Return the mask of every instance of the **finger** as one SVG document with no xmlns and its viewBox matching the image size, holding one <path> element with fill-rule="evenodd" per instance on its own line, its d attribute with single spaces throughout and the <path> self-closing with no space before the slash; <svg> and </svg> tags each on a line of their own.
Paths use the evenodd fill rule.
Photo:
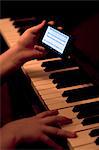
<svg viewBox="0 0 99 150">
<path fill-rule="evenodd" d="M 33 49 L 33 58 L 40 58 L 44 56 L 45 56 L 45 52 L 37 50 L 38 49 Z"/>
<path fill-rule="evenodd" d="M 47 136 L 45 135 L 43 135 L 41 139 L 42 142 L 46 144 L 50 147 L 51 147 L 56 150 L 63 150 L 63 148 L 59 145 L 57 144 L 51 139 Z"/>
<path fill-rule="evenodd" d="M 56 28 L 59 30 L 63 30 L 63 27 L 60 26 Z"/>
<path fill-rule="evenodd" d="M 46 22 L 44 19 L 41 23 L 35 26 L 30 28 L 29 30 L 33 33 L 37 33 L 45 26 Z"/>
<path fill-rule="evenodd" d="M 54 26 L 52 25 L 55 25 L 55 21 L 50 21 L 49 20 L 48 25 Z M 59 30 L 63 30 L 63 28 L 64 27 L 60 26 L 56 28 Z"/>
<path fill-rule="evenodd" d="M 65 138 L 73 138 L 77 137 L 76 132 L 72 132 L 68 131 L 58 128 L 49 126 L 45 126 L 43 133 L 44 131 L 47 135 L 48 134 L 60 137 Z"/>
<path fill-rule="evenodd" d="M 46 52 L 45 48 L 41 46 L 36 45 L 35 44 L 34 49 L 42 52 Z"/>
<path fill-rule="evenodd" d="M 53 26 L 54 24 L 55 26 L 55 22 L 53 21 L 49 21 L 48 24 L 49 25 Z"/>
<path fill-rule="evenodd" d="M 72 123 L 72 119 L 67 118 L 63 116 L 57 116 L 59 115 L 55 116 L 50 116 L 46 118 L 43 119 L 44 123 L 48 124 L 49 125 L 60 125 L 61 126 L 67 124 Z"/>
<path fill-rule="evenodd" d="M 37 115 L 37 117 L 42 118 L 49 116 L 56 115 L 58 114 L 58 110 L 54 110 L 50 111 L 46 111 L 41 113 Z"/>
</svg>

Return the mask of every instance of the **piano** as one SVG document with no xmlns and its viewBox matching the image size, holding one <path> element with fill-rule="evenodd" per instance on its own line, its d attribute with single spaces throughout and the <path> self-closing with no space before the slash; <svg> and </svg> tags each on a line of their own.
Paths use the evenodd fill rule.
<svg viewBox="0 0 99 150">
<path fill-rule="evenodd" d="M 58 109 L 60 115 L 66 116 L 72 118 L 73 122 L 72 124 L 61 126 L 64 130 L 77 131 L 77 138 L 73 139 L 67 137 L 67 142 L 70 150 L 88 150 L 86 149 L 95 150 L 99 150 L 99 69 L 97 64 L 99 63 L 99 49 L 95 52 L 94 48 L 94 52 L 98 54 L 94 57 L 88 60 L 88 55 L 92 56 L 94 53 L 91 54 L 90 51 L 85 55 L 85 53 L 82 53 L 82 50 L 87 48 L 89 50 L 87 45 L 88 36 L 85 34 L 88 30 L 90 34 L 91 21 L 94 20 L 93 27 L 98 26 L 99 28 L 99 15 L 94 16 L 80 25 L 73 31 L 72 30 L 70 34 L 78 38 L 75 39 L 74 46 L 77 46 L 71 52 L 66 59 L 62 59 L 59 57 L 53 57 L 40 60 L 32 60 L 27 62 L 22 66 L 22 70 L 26 72 L 29 76 L 31 80 L 31 84 L 37 95 L 40 101 L 44 106 L 46 110 Z M 8 46 L 11 47 L 19 39 L 21 34 L 29 27 L 31 26 L 31 22 L 35 21 L 35 17 L 30 18 L 20 19 L 13 20 L 9 18 L 0 19 L 0 32 L 5 40 Z M 92 44 L 89 40 L 90 47 L 92 49 Z M 97 33 L 99 33 L 99 29 L 98 27 Z M 95 65 L 95 59 L 97 63 Z M 91 41 L 92 43 L 96 41 Z M 85 41 L 83 40 L 85 37 Z"/>
</svg>

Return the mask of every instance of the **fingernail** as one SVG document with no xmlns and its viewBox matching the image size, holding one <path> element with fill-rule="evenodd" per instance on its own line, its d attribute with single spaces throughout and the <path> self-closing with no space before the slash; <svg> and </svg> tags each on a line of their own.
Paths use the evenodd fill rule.
<svg viewBox="0 0 99 150">
<path fill-rule="evenodd" d="M 64 117 L 63 116 L 63 120 L 66 122 L 64 123 L 72 123 L 72 119 Z"/>
<path fill-rule="evenodd" d="M 77 137 L 77 133 L 75 132 L 73 132 L 72 135 L 72 137 L 76 138 Z"/>
</svg>

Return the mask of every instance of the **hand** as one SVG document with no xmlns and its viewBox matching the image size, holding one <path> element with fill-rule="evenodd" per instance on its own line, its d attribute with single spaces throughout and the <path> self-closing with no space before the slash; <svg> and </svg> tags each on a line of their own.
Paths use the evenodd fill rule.
<svg viewBox="0 0 99 150">
<path fill-rule="evenodd" d="M 24 62 L 33 58 L 39 58 L 43 56 L 45 54 L 46 54 L 45 48 L 41 46 L 38 45 L 37 42 L 38 44 L 38 39 L 40 35 L 41 30 L 43 29 L 46 23 L 45 19 L 44 21 L 43 21 L 39 24 L 26 30 L 22 35 L 16 44 L 16 45 L 18 52 L 18 53 L 22 59 L 21 61 Z"/>
<path fill-rule="evenodd" d="M 15 45 L 14 45 L 4 53 L 1 55 L 0 56 L 0 76 L 5 77 L 12 73 L 14 71 L 21 67 L 25 62 L 30 60 L 34 58 L 40 58 L 46 54 L 46 51 L 44 47 L 40 46 L 37 44 L 38 40 L 38 39 L 40 35 L 41 30 L 43 29 L 46 23 L 45 19 L 44 21 L 43 21 L 39 24 L 26 30 L 16 43 Z M 54 21 L 50 21 L 49 20 L 48 24 L 52 25 L 56 23 Z M 58 29 L 62 29 L 62 27 L 58 27 Z"/>
<path fill-rule="evenodd" d="M 58 124 L 56 123 L 67 124 L 72 122 L 72 120 L 62 116 L 58 116 L 58 111 L 56 110 L 52 110 L 54 111 L 47 111 L 39 114 L 33 117 L 27 118 L 12 122 L 7 125 L 3 128 L 9 132 L 8 136 L 12 134 L 10 133 L 14 134 L 14 139 L 13 137 L 15 143 L 14 144 L 17 143 L 21 142 L 19 141 L 32 142 L 32 143 L 35 142 L 40 141 L 44 143 L 57 150 L 62 150 L 63 148 L 59 145 L 54 142 L 50 137 L 50 135 L 55 136 L 67 138 L 67 137 L 71 138 L 76 137 L 76 134 L 68 131 L 63 130 L 57 127 L 54 127 Z M 15 146 L 13 145 L 8 146 L 11 148 Z"/>
<path fill-rule="evenodd" d="M 26 30 L 20 38 L 16 45 L 18 53 L 22 59 L 21 58 L 21 62 L 25 62 L 31 59 L 36 58 L 40 58 L 46 54 L 46 51 L 44 47 L 38 45 L 38 38 L 40 38 L 40 34 L 46 23 L 45 19 L 44 21 L 43 21 L 39 24 Z M 49 21 L 48 23 L 49 25 L 53 25 L 56 23 L 53 21 Z M 60 30 L 62 30 L 62 27 L 56 27 Z"/>
</svg>

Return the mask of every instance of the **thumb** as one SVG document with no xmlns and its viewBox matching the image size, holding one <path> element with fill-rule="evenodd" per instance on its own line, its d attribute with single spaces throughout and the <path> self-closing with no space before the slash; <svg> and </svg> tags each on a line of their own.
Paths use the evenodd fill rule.
<svg viewBox="0 0 99 150">
<path fill-rule="evenodd" d="M 37 33 L 45 26 L 46 22 L 44 19 L 41 23 L 35 26 L 30 28 L 30 31 L 33 33 Z"/>
</svg>

